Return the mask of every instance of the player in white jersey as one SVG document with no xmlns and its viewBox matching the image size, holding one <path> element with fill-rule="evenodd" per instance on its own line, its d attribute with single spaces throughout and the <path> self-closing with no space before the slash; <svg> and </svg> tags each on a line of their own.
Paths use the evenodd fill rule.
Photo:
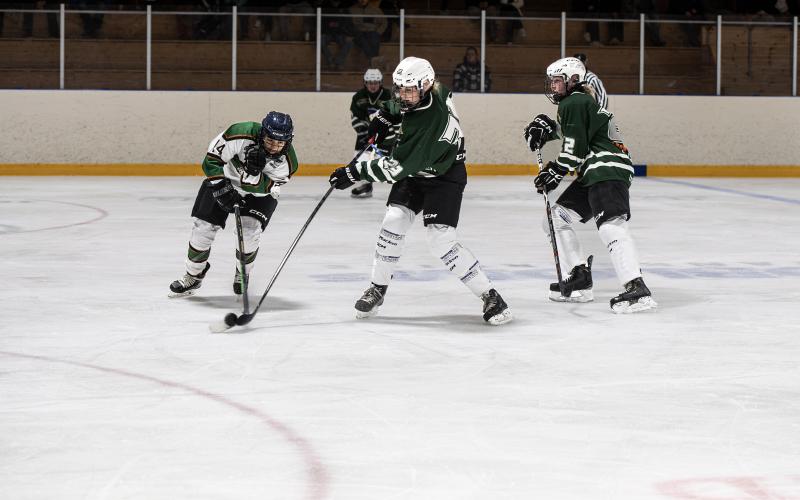
<svg viewBox="0 0 800 500">
<path fill-rule="evenodd" d="M 237 264 L 233 287 L 234 294 L 243 294 L 242 274 L 249 275 L 258 251 L 260 238 L 277 206 L 281 186 L 287 182 L 299 165 L 291 142 L 293 137 L 293 122 L 288 114 L 272 111 L 260 122 L 243 122 L 233 124 L 211 141 L 202 165 L 206 178 L 199 189 L 192 211 L 193 223 L 185 265 L 185 275 L 170 285 L 170 297 L 190 296 L 199 288 L 210 266 L 208 260 L 213 242 L 219 229 L 224 228 L 228 214 L 234 212 L 234 205 L 240 206 L 243 256 L 237 248 Z M 245 269 L 240 268 L 243 261 Z"/>
</svg>

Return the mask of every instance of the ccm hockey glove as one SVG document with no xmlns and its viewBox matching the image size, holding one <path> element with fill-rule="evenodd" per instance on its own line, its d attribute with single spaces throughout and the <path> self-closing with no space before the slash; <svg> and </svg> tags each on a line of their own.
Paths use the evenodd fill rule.
<svg viewBox="0 0 800 500">
<path fill-rule="evenodd" d="M 524 131 L 524 137 L 531 151 L 535 152 L 546 144 L 545 143 L 555 137 L 555 132 L 557 129 L 557 123 L 543 113 L 536 116 L 532 122 L 528 124 Z"/>
<path fill-rule="evenodd" d="M 565 175 L 569 172 L 568 168 L 561 166 L 551 160 L 544 169 L 538 174 L 534 180 L 534 184 L 538 193 L 549 192 L 557 187 Z"/>
<path fill-rule="evenodd" d="M 356 165 L 349 165 L 344 167 L 340 167 L 334 170 L 329 179 L 330 186 L 340 190 L 348 188 L 360 180 Z"/>
<path fill-rule="evenodd" d="M 266 153 L 263 149 L 255 144 L 252 144 L 245 149 L 245 160 L 244 169 L 248 175 L 255 176 L 261 174 L 266 165 L 267 158 Z"/>
<path fill-rule="evenodd" d="M 208 179 L 205 181 L 211 190 L 213 196 L 218 205 L 225 211 L 230 213 L 234 211 L 234 206 L 242 201 L 242 197 L 240 195 L 232 185 L 230 180 L 226 178 L 221 179 Z"/>
</svg>

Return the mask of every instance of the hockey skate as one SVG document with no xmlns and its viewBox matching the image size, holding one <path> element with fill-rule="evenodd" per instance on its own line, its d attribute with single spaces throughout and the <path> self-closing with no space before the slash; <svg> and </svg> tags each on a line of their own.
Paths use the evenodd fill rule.
<svg viewBox="0 0 800 500">
<path fill-rule="evenodd" d="M 590 255 L 587 259 L 587 264 L 581 264 L 574 267 L 567 278 L 563 283 L 563 293 L 558 283 L 551 283 L 549 299 L 558 302 L 570 302 L 583 303 L 593 301 L 591 266 L 594 257 Z"/>
<path fill-rule="evenodd" d="M 388 285 L 377 285 L 372 283 L 369 288 L 365 291 L 360 299 L 355 303 L 356 315 L 356 319 L 363 319 L 368 318 L 377 314 L 379 308 L 383 303 Z"/>
<path fill-rule="evenodd" d="M 483 319 L 490 324 L 495 326 L 510 322 L 513 318 L 512 314 L 506 303 L 495 289 L 491 289 L 480 297 L 483 301 Z"/>
<path fill-rule="evenodd" d="M 615 297 L 610 300 L 610 306 L 613 312 L 619 314 L 633 313 L 653 309 L 657 307 L 657 303 L 652 299 L 650 290 L 647 287 L 641 277 L 629 281 L 625 286 L 626 291 Z"/>
<path fill-rule="evenodd" d="M 235 295 L 243 295 L 242 279 L 242 275 L 240 271 L 238 265 L 236 268 L 235 275 L 233 283 L 233 291 Z M 249 273 L 245 279 L 247 280 L 249 286 Z"/>
<path fill-rule="evenodd" d="M 367 182 L 362 185 L 356 187 L 351 190 L 351 198 L 368 198 L 372 197 L 373 192 L 373 188 L 372 183 Z"/>
<path fill-rule="evenodd" d="M 172 298 L 182 297 L 194 295 L 195 291 L 200 288 L 202 281 L 211 265 L 207 262 L 205 267 L 201 273 L 197 275 L 193 275 L 186 273 L 184 277 L 171 283 L 170 288 L 171 292 L 167 295 Z"/>
</svg>

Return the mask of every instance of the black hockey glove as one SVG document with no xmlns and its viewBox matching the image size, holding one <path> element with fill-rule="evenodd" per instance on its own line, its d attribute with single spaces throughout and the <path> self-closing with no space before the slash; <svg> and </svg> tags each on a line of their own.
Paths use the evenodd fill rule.
<svg viewBox="0 0 800 500">
<path fill-rule="evenodd" d="M 538 174 L 534 180 L 534 184 L 538 193 L 549 192 L 557 187 L 565 175 L 569 172 L 569 168 L 563 167 L 552 161 L 550 161 L 544 169 Z"/>
<path fill-rule="evenodd" d="M 256 176 L 262 173 L 264 168 L 266 165 L 267 158 L 265 150 L 254 143 L 245 149 L 245 160 L 244 169 L 247 174 L 252 176 Z"/>
<path fill-rule="evenodd" d="M 217 204 L 226 212 L 234 212 L 234 205 L 239 204 L 243 201 L 241 196 L 232 185 L 230 180 L 226 178 L 222 179 L 207 179 L 206 181 Z"/>
<path fill-rule="evenodd" d="M 379 111 L 373 115 L 372 119 L 369 125 L 367 136 L 374 139 L 374 143 L 377 144 L 387 138 L 391 133 L 391 129 L 394 124 L 390 117 Z"/>
<path fill-rule="evenodd" d="M 557 123 L 543 113 L 536 116 L 532 122 L 524 129 L 524 137 L 531 151 L 535 152 L 543 147 L 546 142 L 554 138 L 557 127 Z"/>
<path fill-rule="evenodd" d="M 340 167 L 334 170 L 329 179 L 330 186 L 340 190 L 348 188 L 360 180 L 356 165 L 349 165 L 344 167 Z"/>
</svg>

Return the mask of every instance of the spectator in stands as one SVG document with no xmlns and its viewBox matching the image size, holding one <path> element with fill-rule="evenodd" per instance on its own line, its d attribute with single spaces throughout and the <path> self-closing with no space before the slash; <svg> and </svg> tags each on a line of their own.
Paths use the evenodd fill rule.
<svg viewBox="0 0 800 500">
<path fill-rule="evenodd" d="M 341 0 L 326 0 L 323 4 L 322 33 L 321 44 L 326 63 L 329 67 L 331 66 L 337 71 L 341 71 L 345 63 L 346 58 L 353 45 L 350 36 L 353 30 L 350 18 L 342 17 L 328 17 L 324 14 L 340 14 L 344 12 L 343 6 Z M 332 55 L 329 46 L 327 46 L 332 42 L 338 45 L 338 49 L 335 59 Z"/>
<path fill-rule="evenodd" d="M 599 0 L 576 0 L 574 8 L 584 16 L 588 18 L 598 18 L 598 4 Z M 599 38 L 599 23 L 596 21 L 590 21 L 585 24 L 584 40 L 591 45 L 601 45 Z"/>
<path fill-rule="evenodd" d="M 480 82 L 481 78 L 480 71 L 480 62 L 477 49 L 474 47 L 467 47 L 463 62 L 456 67 L 453 78 L 453 90 L 456 92 L 480 92 Z M 490 92 L 491 84 L 491 75 L 488 67 L 485 67 L 484 86 L 484 92 Z"/>
<path fill-rule="evenodd" d="M 573 56 L 580 60 L 586 69 L 585 78 L 586 83 L 593 89 L 595 99 L 602 108 L 608 109 L 608 99 L 606 91 L 602 82 L 598 76 L 586 67 L 587 56 L 583 53 L 578 53 Z"/>
<path fill-rule="evenodd" d="M 385 71 L 385 61 L 383 57 L 379 56 L 381 36 L 387 25 L 386 18 L 377 16 L 383 16 L 383 11 L 374 5 L 370 5 L 369 0 L 358 0 L 357 4 L 350 7 L 350 13 L 359 17 L 353 17 L 354 35 L 354 42 L 360 48 L 370 61 L 370 66 L 374 68 L 379 68 Z"/>
<path fill-rule="evenodd" d="M 48 36 L 56 38 L 60 37 L 60 31 L 58 21 L 58 16 L 55 12 L 46 14 L 47 20 L 48 32 Z M 27 38 L 33 36 L 33 27 L 34 13 L 26 12 L 23 16 L 23 36 Z M 47 9 L 48 10 L 59 10 L 59 4 L 55 2 L 47 2 L 39 0 L 35 2 L 35 8 L 39 10 Z"/>
<path fill-rule="evenodd" d="M 498 16 L 498 10 L 499 0 L 466 0 L 466 8 L 469 15 L 476 16 L 480 16 L 482 11 L 486 10 L 486 17 L 493 17 Z M 491 43 L 496 42 L 497 36 L 497 21 L 493 19 L 486 19 L 486 29 L 488 38 Z M 478 19 L 478 24 L 481 24 Z"/>
<path fill-rule="evenodd" d="M 103 14 L 93 13 L 81 13 L 80 17 L 82 21 L 83 29 L 83 37 L 96 38 L 103 24 Z M 71 0 L 70 3 L 73 7 L 82 10 L 101 10 L 105 9 L 105 2 L 102 0 Z"/>
<path fill-rule="evenodd" d="M 671 11 L 675 14 L 684 16 L 686 21 L 695 21 L 704 19 L 705 12 L 703 0 L 673 0 L 670 4 Z M 701 45 L 701 26 L 696 24 L 682 24 L 680 26 L 682 31 L 686 34 L 689 46 L 698 47 Z"/>
<path fill-rule="evenodd" d="M 308 0 L 290 0 L 278 10 L 282 13 L 314 14 L 314 10 Z M 308 41 L 312 40 L 312 30 L 314 30 L 315 20 L 313 16 L 302 16 L 303 34 L 303 40 Z M 280 16 L 279 21 L 279 34 L 280 40 L 288 40 L 290 16 Z"/>
<path fill-rule="evenodd" d="M 527 35 L 523 25 L 520 19 L 522 18 L 522 7 L 524 7 L 524 0 L 500 0 L 499 15 L 503 17 L 508 17 L 513 18 L 508 22 L 507 35 L 507 42 L 509 45 L 513 43 L 515 34 L 524 39 Z"/>
<path fill-rule="evenodd" d="M 381 0 L 378 7 L 383 11 L 385 15 L 399 16 L 400 9 L 404 8 L 403 1 L 401 0 Z M 382 35 L 381 40 L 383 42 L 390 42 L 392 39 L 393 29 L 393 25 L 397 25 L 399 30 L 399 17 L 393 18 L 386 18 L 387 24 L 386 28 Z"/>
<path fill-rule="evenodd" d="M 658 23 L 652 22 L 647 22 L 645 25 L 645 29 L 649 41 L 652 46 L 659 47 L 666 45 L 660 35 L 660 27 Z M 646 18 L 651 21 L 658 19 L 658 18 L 655 0 L 639 0 L 638 5 L 639 12 L 645 14 Z"/>
</svg>

